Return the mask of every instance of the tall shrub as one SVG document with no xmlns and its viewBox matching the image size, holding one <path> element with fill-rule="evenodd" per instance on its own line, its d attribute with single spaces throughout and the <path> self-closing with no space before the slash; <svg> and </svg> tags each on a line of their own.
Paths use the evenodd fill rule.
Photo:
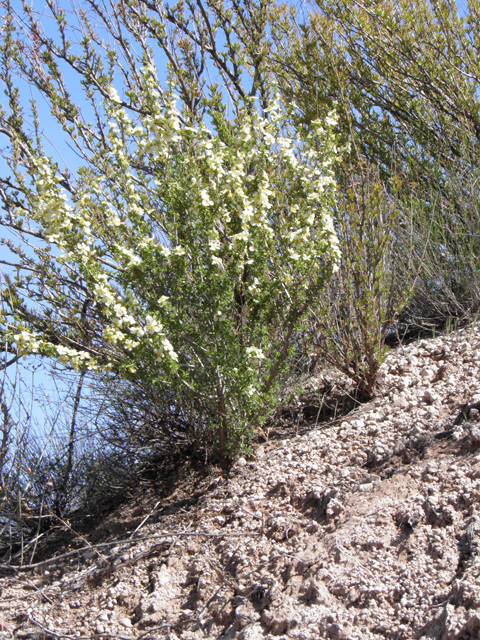
<svg viewBox="0 0 480 640">
<path fill-rule="evenodd" d="M 283 94 L 297 103 L 305 125 L 326 112 L 336 102 L 343 137 L 355 148 L 358 161 L 376 167 L 383 183 L 391 190 L 395 176 L 401 177 L 403 203 L 398 238 L 402 252 L 416 258 L 414 274 L 419 273 L 413 298 L 403 314 L 403 322 L 427 326 L 432 323 L 442 326 L 450 315 L 461 319 L 478 312 L 480 303 L 478 195 L 480 112 L 479 92 L 480 74 L 478 51 L 480 2 L 472 0 L 459 9 L 456 2 L 417 0 L 351 2 L 347 0 L 316 0 L 310 4 L 308 15 L 293 14 L 290 8 L 276 11 L 277 73 Z M 418 205 L 414 217 L 409 215 L 414 201 Z M 402 271 L 405 263 L 401 259 L 395 268 Z"/>
<path fill-rule="evenodd" d="M 9 173 L 2 178 L 3 225 L 18 237 L 4 236 L 3 245 L 13 254 L 2 277 L 2 299 L 7 310 L 2 319 L 2 342 L 18 354 L 38 353 L 82 370 L 106 371 L 200 399 L 204 415 L 215 432 L 221 456 L 247 443 L 252 428 L 274 397 L 275 380 L 286 359 L 296 327 L 310 299 L 321 293 L 339 258 L 332 216 L 335 192 L 333 165 L 337 156 L 333 114 L 314 124 L 309 136 L 289 127 L 288 109 L 275 99 L 260 103 L 244 95 L 229 118 L 218 95 L 208 102 L 202 113 L 195 113 L 160 83 L 154 63 L 140 35 L 142 22 L 139 18 L 130 31 L 145 49 L 141 64 L 129 59 L 130 68 L 116 66 L 116 52 L 105 48 L 111 71 L 102 70 L 93 37 L 84 37 L 82 54 L 65 46 L 64 57 L 80 75 L 87 101 L 96 114 L 96 125 L 86 124 L 80 107 L 66 111 L 66 81 L 55 58 L 59 50 L 47 41 L 41 59 L 25 57 L 21 42 L 14 39 L 14 21 L 4 15 L 2 80 L 10 104 L 0 115 Z M 42 136 L 28 128 L 14 74 L 22 75 L 49 98 L 52 112 L 81 153 L 82 161 L 70 173 L 44 151 Z M 121 96 L 111 79 L 116 69 L 124 73 L 125 97 Z M 97 59 L 98 68 L 90 69 L 91 59 Z M 43 65 L 41 75 L 31 62 Z M 31 117 L 38 122 L 34 103 Z M 62 12 L 54 17 L 63 25 Z"/>
</svg>

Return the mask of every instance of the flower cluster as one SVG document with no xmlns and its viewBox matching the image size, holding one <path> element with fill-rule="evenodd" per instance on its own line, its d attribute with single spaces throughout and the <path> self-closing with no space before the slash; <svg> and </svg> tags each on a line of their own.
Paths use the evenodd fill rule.
<svg viewBox="0 0 480 640">
<path fill-rule="evenodd" d="M 92 371 L 96 371 L 100 368 L 94 358 L 86 351 L 76 351 L 76 350 L 59 344 L 55 349 L 58 360 L 64 364 L 72 366 L 76 370 L 87 369 Z"/>
<path fill-rule="evenodd" d="M 259 363 L 266 358 L 265 357 L 265 356 L 261 349 L 257 347 L 253 346 L 250 346 L 246 348 L 245 353 L 248 360 L 254 363 Z"/>
<path fill-rule="evenodd" d="M 76 370 L 87 369 L 93 371 L 99 371 L 99 366 L 96 360 L 87 351 L 79 350 L 63 345 L 52 345 L 45 340 L 39 335 L 25 328 L 13 336 L 17 349 L 18 354 L 24 356 L 32 354 L 55 356 L 61 363 L 71 366 Z"/>
<path fill-rule="evenodd" d="M 27 329 L 23 329 L 23 330 L 16 334 L 14 334 L 14 338 L 17 348 L 18 354 L 24 356 L 30 354 L 38 354 L 40 351 L 43 344 L 43 341 L 40 336 L 31 332 Z"/>
<path fill-rule="evenodd" d="M 67 204 L 67 198 L 65 194 L 61 189 L 59 185 L 61 179 L 56 173 L 48 159 L 41 157 L 37 159 L 36 167 L 38 175 L 36 180 L 37 198 L 37 205 L 36 216 L 43 228 L 48 241 L 56 244 L 61 247 L 63 246 L 63 234 L 72 228 L 72 207 Z"/>
</svg>

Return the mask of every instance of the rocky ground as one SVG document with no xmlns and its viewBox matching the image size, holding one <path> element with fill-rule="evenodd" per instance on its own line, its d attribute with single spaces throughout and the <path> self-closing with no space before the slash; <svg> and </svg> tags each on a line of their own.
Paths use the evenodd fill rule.
<svg viewBox="0 0 480 640">
<path fill-rule="evenodd" d="M 424 340 L 391 351 L 382 367 L 380 396 L 347 416 L 288 439 L 268 441 L 257 448 L 251 460 L 240 459 L 228 476 L 215 475 L 199 480 L 196 487 L 180 486 L 162 501 L 152 493 L 121 507 L 71 546 L 55 552 L 64 556 L 24 570 L 2 567 L 0 607 L 6 638 L 63 638 L 172 639 L 237 638 L 245 640 L 295 638 L 299 640 L 410 639 L 466 640 L 480 637 L 480 331 L 474 327 L 447 336 Z"/>
</svg>

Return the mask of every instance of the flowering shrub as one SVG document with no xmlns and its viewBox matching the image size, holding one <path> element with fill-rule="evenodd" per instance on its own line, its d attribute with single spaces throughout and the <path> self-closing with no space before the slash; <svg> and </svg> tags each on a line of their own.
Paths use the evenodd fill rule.
<svg viewBox="0 0 480 640">
<path fill-rule="evenodd" d="M 287 109 L 273 100 L 262 116 L 248 98 L 232 122 L 218 109 L 212 116 L 213 128 L 178 111 L 173 93 L 160 95 L 154 67 L 144 66 L 135 121 L 125 109 L 113 85 L 106 86 L 102 107 L 108 119 L 103 141 L 90 150 L 88 161 L 76 171 L 75 181 L 64 177 L 54 160 L 33 146 L 26 166 L 20 160 L 21 140 L 13 138 L 9 163 L 22 192 L 22 204 L 12 196 L 3 200 L 11 226 L 19 230 L 24 243 L 4 242 L 30 265 L 30 275 L 14 279 L 4 276 L 3 299 L 8 311 L 3 316 L 3 340 L 15 346 L 18 354 L 38 354 L 54 358 L 79 370 L 108 371 L 189 394 L 209 405 L 209 416 L 222 455 L 248 441 L 251 430 L 274 397 L 275 381 L 287 357 L 295 329 L 310 300 L 320 292 L 340 256 L 331 216 L 335 191 L 332 167 L 336 157 L 334 113 L 314 125 L 314 134 L 305 139 L 289 129 Z M 38 259 L 30 258 L 25 242 L 33 232 L 37 243 L 33 250 Z"/>
</svg>

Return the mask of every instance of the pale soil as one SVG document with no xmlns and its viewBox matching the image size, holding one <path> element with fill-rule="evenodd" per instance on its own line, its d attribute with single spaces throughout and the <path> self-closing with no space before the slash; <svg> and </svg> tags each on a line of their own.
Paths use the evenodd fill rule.
<svg viewBox="0 0 480 640">
<path fill-rule="evenodd" d="M 468 417 L 459 416 L 462 407 L 480 402 L 480 331 L 475 328 L 431 340 L 425 340 L 391 351 L 382 368 L 380 396 L 340 421 L 282 441 L 270 441 L 257 448 L 255 460 L 239 460 L 228 477 L 211 477 L 198 482 L 196 496 L 181 488 L 153 508 L 158 498 L 148 494 L 140 504 L 123 505 L 85 539 L 91 542 L 110 542 L 25 572 L 2 569 L 0 612 L 9 628 L 7 638 L 94 637 L 170 639 L 238 638 L 245 640 L 292 638 L 300 640 L 409 639 L 467 640 L 480 638 L 480 425 L 477 408 L 467 408 Z"/>
</svg>

